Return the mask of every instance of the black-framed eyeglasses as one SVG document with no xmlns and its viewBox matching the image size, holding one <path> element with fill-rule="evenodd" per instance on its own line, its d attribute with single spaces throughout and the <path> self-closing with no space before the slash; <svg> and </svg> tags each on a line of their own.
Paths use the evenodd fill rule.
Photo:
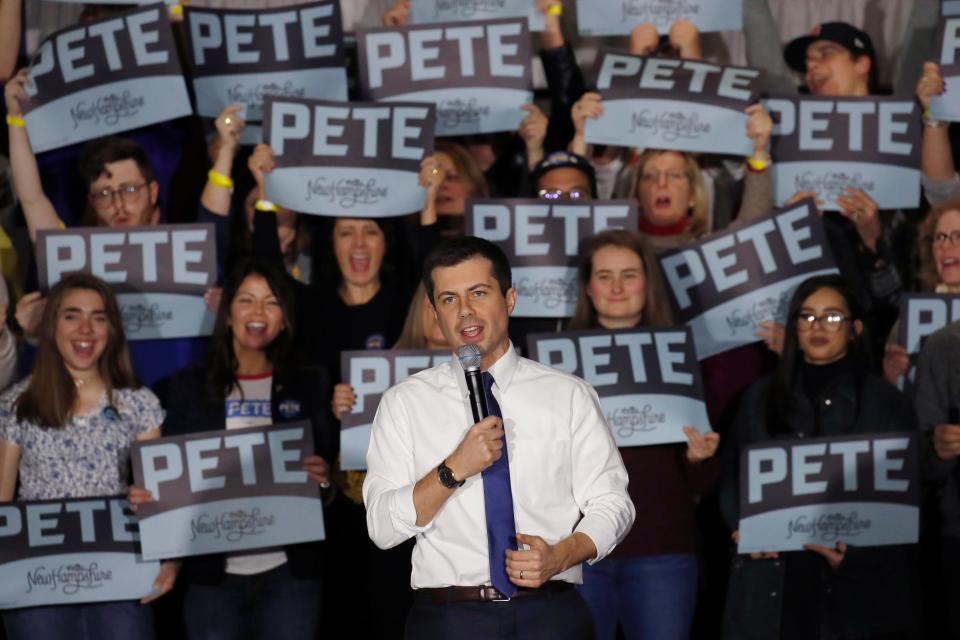
<svg viewBox="0 0 960 640">
<path fill-rule="evenodd" d="M 845 322 L 853 318 L 844 315 L 841 312 L 831 311 L 821 315 L 817 315 L 810 312 L 799 312 L 797 315 L 797 327 L 798 331 L 807 331 L 812 329 L 815 323 L 819 323 L 821 327 L 827 331 L 834 332 L 838 331 Z"/>
<path fill-rule="evenodd" d="M 956 246 L 960 245 L 960 230 L 954 230 L 949 233 L 941 232 L 934 233 L 930 238 L 933 245 L 944 246 L 949 243 L 952 246 Z"/>
<path fill-rule="evenodd" d="M 550 200 L 589 200 L 590 196 L 589 192 L 576 188 L 568 190 L 558 189 L 545 189 L 538 189 L 537 196 L 538 198 Z"/>
<path fill-rule="evenodd" d="M 92 192 L 88 195 L 90 202 L 95 208 L 102 209 L 107 207 L 112 204 L 116 195 L 119 195 L 122 201 L 126 204 L 132 204 L 136 202 L 142 189 L 146 187 L 148 183 L 144 182 L 136 185 L 129 184 L 121 185 L 115 189 L 107 187 L 98 191 Z"/>
</svg>

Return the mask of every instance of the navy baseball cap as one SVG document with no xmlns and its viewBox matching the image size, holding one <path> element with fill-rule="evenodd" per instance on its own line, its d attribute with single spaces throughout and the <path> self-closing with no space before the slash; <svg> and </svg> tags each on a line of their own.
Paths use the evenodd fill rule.
<svg viewBox="0 0 960 640">
<path fill-rule="evenodd" d="M 872 41 L 867 33 L 845 22 L 827 22 L 815 26 L 808 35 L 797 38 L 788 43 L 784 51 L 784 58 L 790 68 L 802 73 L 806 73 L 806 51 L 813 42 L 824 40 L 836 43 L 847 49 L 856 57 L 863 55 L 869 56 L 872 64 L 871 69 L 876 70 L 876 55 Z"/>
</svg>

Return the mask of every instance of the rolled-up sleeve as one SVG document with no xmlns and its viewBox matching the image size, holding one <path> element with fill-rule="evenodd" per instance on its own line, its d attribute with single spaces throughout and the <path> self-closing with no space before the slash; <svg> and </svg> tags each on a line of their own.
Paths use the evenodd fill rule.
<svg viewBox="0 0 960 640">
<path fill-rule="evenodd" d="M 416 525 L 417 516 L 413 498 L 414 488 L 418 479 L 413 464 L 414 459 L 408 421 L 401 400 L 395 390 L 389 390 L 383 397 L 375 415 L 367 457 L 367 472 L 363 486 L 363 497 L 366 510 L 368 532 L 373 542 L 382 549 L 391 548 L 430 528 L 432 523 L 422 527 Z"/>
<path fill-rule="evenodd" d="M 588 536 L 597 548 L 597 556 L 587 562 L 591 564 L 605 558 L 627 534 L 635 518 L 635 509 L 627 493 L 628 477 L 618 449 L 607 424 L 595 391 L 584 383 L 573 403 L 573 421 L 572 472 L 574 497 L 583 515 L 574 530 Z"/>
</svg>

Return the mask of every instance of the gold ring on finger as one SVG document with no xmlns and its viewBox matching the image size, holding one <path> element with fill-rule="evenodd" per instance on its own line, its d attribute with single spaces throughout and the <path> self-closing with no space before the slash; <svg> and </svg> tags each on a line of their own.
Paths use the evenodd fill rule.
<svg viewBox="0 0 960 640">
<path fill-rule="evenodd" d="M 440 174 L 440 169 L 437 167 L 435 166 L 431 168 L 431 174 L 435 176 Z"/>
<path fill-rule="evenodd" d="M 519 579 L 522 580 L 523 580 L 523 570 L 520 570 L 519 575 Z"/>
<path fill-rule="evenodd" d="M 232 119 L 229 117 L 225 117 L 224 122 L 226 125 L 230 125 L 232 123 Z"/>
</svg>

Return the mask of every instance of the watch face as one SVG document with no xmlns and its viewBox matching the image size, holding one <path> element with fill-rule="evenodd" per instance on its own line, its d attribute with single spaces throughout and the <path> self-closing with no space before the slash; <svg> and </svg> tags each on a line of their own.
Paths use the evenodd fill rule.
<svg viewBox="0 0 960 640">
<path fill-rule="evenodd" d="M 438 468 L 438 476 L 441 483 L 444 486 L 451 489 L 459 487 L 462 483 L 458 482 L 455 478 L 451 469 L 442 463 Z"/>
</svg>

